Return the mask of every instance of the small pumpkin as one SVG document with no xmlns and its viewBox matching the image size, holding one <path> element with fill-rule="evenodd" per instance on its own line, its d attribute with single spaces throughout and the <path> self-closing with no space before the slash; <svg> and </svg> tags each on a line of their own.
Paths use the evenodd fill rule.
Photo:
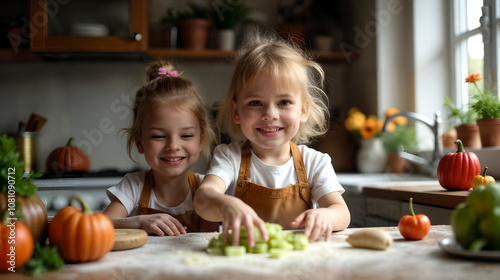
<svg viewBox="0 0 500 280">
<path fill-rule="evenodd" d="M 79 202 L 83 209 L 70 206 L 65 207 L 56 213 L 50 224 L 49 231 L 49 237 L 50 243 L 58 248 L 60 254 L 65 261 L 74 263 L 95 261 L 107 254 L 113 248 L 114 242 L 114 227 L 110 219 L 102 213 L 92 213 L 88 204 L 81 196 L 72 196 L 70 199 L 70 205 L 75 201 Z"/>
<path fill-rule="evenodd" d="M 462 141 L 458 139 L 454 143 L 457 144 L 458 148 L 456 153 L 449 153 L 442 157 L 438 165 L 437 174 L 438 180 L 441 186 L 446 189 L 455 191 L 462 190 L 466 190 L 470 189 L 473 178 L 481 173 L 481 166 L 478 158 L 473 152 L 465 152 Z"/>
<path fill-rule="evenodd" d="M 473 178 L 471 185 L 472 189 L 473 189 L 481 185 L 486 185 L 490 183 L 495 183 L 495 179 L 491 176 L 487 176 L 486 174 L 488 167 L 485 167 L 483 172 L 482 175 L 478 175 Z"/>
<path fill-rule="evenodd" d="M 70 138 L 67 143 L 65 147 L 60 147 L 51 152 L 48 157 L 46 163 L 46 167 L 48 171 L 83 171 L 87 172 L 90 168 L 90 162 L 88 157 L 85 152 L 78 148 L 73 146 L 72 145 L 73 138 Z"/>
<path fill-rule="evenodd" d="M 22 222 L 18 220 L 12 222 L 8 220 L 9 213 L 6 209 L 3 213 L 0 225 L 0 272 L 5 272 L 9 271 L 14 272 L 25 264 L 32 256 L 34 249 L 34 240 L 28 227 Z M 12 242 L 11 235 L 15 235 L 15 244 Z M 16 248 L 12 253 L 11 247 Z"/>
<path fill-rule="evenodd" d="M 47 223 L 48 219 L 46 207 L 40 198 L 36 194 L 32 197 L 26 196 L 22 196 L 16 193 L 15 198 L 15 202 L 21 204 L 20 211 L 19 211 L 23 216 L 21 220 L 24 224 L 30 231 L 35 241 L 39 241 L 43 245 L 47 236 Z M 0 193 L 0 213 L 6 210 L 8 206 L 8 195 L 5 193 Z"/>
</svg>

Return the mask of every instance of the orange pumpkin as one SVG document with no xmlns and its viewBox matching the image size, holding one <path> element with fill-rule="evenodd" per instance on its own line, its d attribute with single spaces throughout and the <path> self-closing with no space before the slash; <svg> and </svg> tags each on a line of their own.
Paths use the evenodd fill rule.
<svg viewBox="0 0 500 280">
<path fill-rule="evenodd" d="M 448 190 L 453 191 L 466 190 L 470 189 L 473 178 L 481 173 L 481 166 L 478 157 L 472 152 L 465 152 L 462 141 L 458 139 L 455 142 L 458 148 L 456 153 L 448 153 L 442 157 L 439 163 L 437 171 L 437 177 L 439 182 L 442 187 Z"/>
<path fill-rule="evenodd" d="M 488 167 L 485 167 L 482 175 L 478 175 L 474 177 L 472 181 L 471 186 L 473 189 L 481 185 L 486 185 L 490 183 L 495 183 L 495 179 L 491 176 L 487 176 L 486 174 Z"/>
<path fill-rule="evenodd" d="M 48 171 L 83 171 L 87 172 L 90 168 L 90 162 L 88 156 L 80 149 L 76 147 L 71 146 L 73 138 L 70 138 L 67 143 L 65 147 L 61 147 L 56 149 L 50 153 L 47 159 L 46 163 L 46 167 Z"/>
<path fill-rule="evenodd" d="M 3 214 L 2 221 L 0 224 L 0 272 L 4 272 L 9 271 L 13 272 L 24 265 L 31 257 L 34 250 L 34 241 L 30 231 L 21 221 L 13 221 L 12 225 L 8 218 L 9 211 L 4 211 Z M 12 242 L 11 236 L 15 236 L 15 243 Z M 12 252 L 11 250 L 13 246 L 14 250 Z"/>
<path fill-rule="evenodd" d="M 25 196 L 21 196 L 16 193 L 15 198 L 16 203 L 19 202 L 21 206 L 19 211 L 23 216 L 21 220 L 24 224 L 30 231 L 35 241 L 39 241 L 43 245 L 47 236 L 47 223 L 48 219 L 46 207 L 38 196 L 34 195 L 33 197 Z M 8 195 L 4 193 L 0 193 L 0 213 L 6 210 L 8 206 Z"/>
<path fill-rule="evenodd" d="M 70 206 L 66 207 L 57 212 L 50 224 L 49 231 L 49 235 L 50 243 L 58 248 L 60 254 L 65 261 L 72 262 L 88 262 L 97 260 L 104 256 L 113 248 L 114 242 L 114 227 L 110 219 L 102 213 L 92 213 L 88 203 L 81 197 L 73 195 L 70 199 L 70 205 L 76 200 L 81 204 L 83 210 Z"/>
</svg>

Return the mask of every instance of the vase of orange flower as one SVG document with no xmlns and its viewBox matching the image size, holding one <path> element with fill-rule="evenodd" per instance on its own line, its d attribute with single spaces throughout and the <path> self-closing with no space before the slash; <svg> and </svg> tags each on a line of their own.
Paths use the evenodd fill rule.
<svg viewBox="0 0 500 280">
<path fill-rule="evenodd" d="M 356 158 L 356 165 L 358 172 L 363 173 L 381 173 L 385 172 L 386 168 L 387 160 L 387 155 L 384 149 L 382 139 L 378 137 L 373 138 L 361 139 L 359 143 L 360 143 L 360 147 L 357 153 Z"/>
<path fill-rule="evenodd" d="M 386 171 L 387 155 L 384 149 L 383 142 L 381 136 L 381 132 L 384 122 L 383 120 L 379 120 L 376 116 L 371 115 L 367 116 L 356 108 L 352 108 L 348 113 L 348 115 L 345 124 L 346 129 L 352 133 L 355 138 L 359 140 L 359 148 L 356 155 L 356 166 L 359 173 L 381 173 Z"/>
</svg>

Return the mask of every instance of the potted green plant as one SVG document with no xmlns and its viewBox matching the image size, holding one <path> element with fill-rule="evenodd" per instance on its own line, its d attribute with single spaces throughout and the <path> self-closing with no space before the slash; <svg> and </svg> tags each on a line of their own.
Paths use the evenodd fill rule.
<svg viewBox="0 0 500 280">
<path fill-rule="evenodd" d="M 179 34 L 183 44 L 183 47 L 188 49 L 201 50 L 206 49 L 212 24 L 209 8 L 195 3 L 189 2 L 185 8 L 181 10 L 172 9 L 167 9 L 167 13 L 162 22 L 174 22 L 179 29 Z"/>
<path fill-rule="evenodd" d="M 414 127 L 403 125 L 396 125 L 394 131 L 383 134 L 383 141 L 384 147 L 387 153 L 388 161 L 388 168 L 391 173 L 402 173 L 406 170 L 408 163 L 406 159 L 399 157 L 398 152 L 399 148 L 402 146 L 406 152 L 416 152 L 418 144 L 416 138 L 416 132 Z"/>
<path fill-rule="evenodd" d="M 278 8 L 278 22 L 279 20 L 278 28 L 282 35 L 296 44 L 303 47 L 305 46 L 305 25 L 308 13 L 311 4 L 309 1 L 299 0 L 292 0 L 290 1 L 279 1 Z"/>
<path fill-rule="evenodd" d="M 479 93 L 473 95 L 472 98 L 471 108 L 476 111 L 478 116 L 477 123 L 479 128 L 482 145 L 483 147 L 492 146 L 500 146 L 500 101 L 498 97 L 490 91 L 485 89 L 480 91 L 476 83 L 482 79 L 478 73 L 468 76 L 465 82 L 474 84 L 475 87 Z"/>
<path fill-rule="evenodd" d="M 477 117 L 476 111 L 470 108 L 459 108 L 454 105 L 449 97 L 445 97 L 445 103 L 443 106 L 445 110 L 449 111 L 448 118 L 454 120 L 454 126 L 456 130 L 457 134 L 457 138 L 461 140 L 464 146 L 470 148 L 481 148 L 481 141 L 479 132 L 479 128 L 476 123 Z"/>
<path fill-rule="evenodd" d="M 235 28 L 238 23 L 242 21 L 245 17 L 249 15 L 252 10 L 252 8 L 246 5 L 244 1 L 238 1 L 223 0 L 214 2 L 214 11 L 212 14 L 212 19 L 214 24 L 217 29 L 217 48 L 224 50 L 233 50 L 235 43 Z"/>
</svg>

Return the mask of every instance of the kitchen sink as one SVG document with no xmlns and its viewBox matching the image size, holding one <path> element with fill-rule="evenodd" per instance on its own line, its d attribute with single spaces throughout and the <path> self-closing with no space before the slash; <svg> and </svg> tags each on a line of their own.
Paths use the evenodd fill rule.
<svg viewBox="0 0 500 280">
<path fill-rule="evenodd" d="M 363 187 L 377 187 L 400 186 L 414 186 L 435 185 L 439 185 L 437 178 L 430 177 L 425 175 L 419 174 L 401 173 L 403 174 L 387 173 L 371 173 L 367 174 L 363 173 L 338 173 L 337 176 L 340 184 L 348 191 L 361 192 Z"/>
</svg>

